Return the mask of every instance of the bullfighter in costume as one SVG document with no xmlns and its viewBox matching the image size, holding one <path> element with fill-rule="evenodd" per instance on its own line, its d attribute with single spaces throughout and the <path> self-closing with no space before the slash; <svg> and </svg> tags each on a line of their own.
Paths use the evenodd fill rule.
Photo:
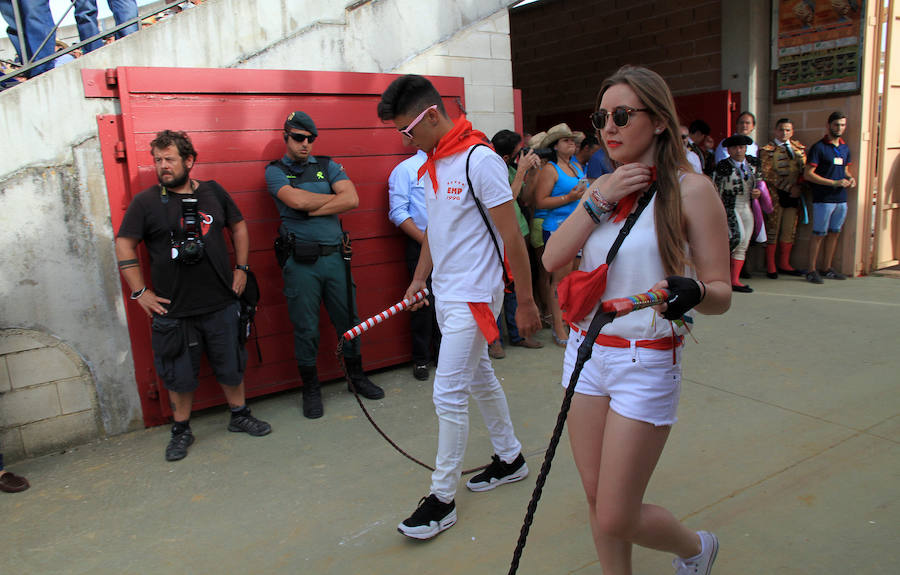
<svg viewBox="0 0 900 575">
<path fill-rule="evenodd" d="M 774 139 L 760 149 L 760 158 L 762 176 L 771 192 L 773 211 L 766 216 L 765 224 L 767 233 L 766 256 L 767 277 L 776 279 L 779 273 L 798 277 L 804 273 L 795 269 L 789 264 L 795 236 L 802 191 L 801 182 L 806 159 L 805 145 L 793 138 L 793 124 L 789 119 L 784 118 L 777 121 Z M 779 254 L 776 264 L 776 249 Z"/>
<path fill-rule="evenodd" d="M 736 134 L 724 140 L 723 147 L 728 151 L 729 157 L 718 162 L 714 176 L 714 182 L 726 210 L 731 254 L 731 279 L 733 291 L 748 293 L 753 291 L 750 287 L 741 283 L 739 275 L 745 259 L 753 230 L 753 216 L 751 201 L 761 193 L 755 188 L 761 179 L 759 160 L 755 157 L 746 154 L 747 147 L 753 140 L 747 136 Z"/>
</svg>

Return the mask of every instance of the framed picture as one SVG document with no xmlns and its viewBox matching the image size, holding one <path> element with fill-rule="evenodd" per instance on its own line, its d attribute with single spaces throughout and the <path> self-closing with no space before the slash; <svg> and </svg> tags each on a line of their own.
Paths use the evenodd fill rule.
<svg viewBox="0 0 900 575">
<path fill-rule="evenodd" d="M 822 98 L 859 93 L 861 88 L 862 47 L 864 27 L 860 24 L 865 15 L 865 0 L 773 0 L 772 7 L 772 67 L 774 71 L 775 103 L 806 99 Z"/>
</svg>

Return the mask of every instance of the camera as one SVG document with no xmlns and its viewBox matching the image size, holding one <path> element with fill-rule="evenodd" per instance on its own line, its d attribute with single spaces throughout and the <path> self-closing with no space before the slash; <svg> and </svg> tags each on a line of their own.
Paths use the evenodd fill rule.
<svg viewBox="0 0 900 575">
<path fill-rule="evenodd" d="M 552 159 L 555 153 L 554 149 L 548 148 L 541 148 L 533 149 L 528 147 L 524 147 L 521 151 L 521 155 L 522 157 L 526 155 L 532 151 L 537 155 L 539 159 L 543 160 Z"/>
<path fill-rule="evenodd" d="M 194 198 L 183 198 L 182 203 L 182 221 L 184 233 L 183 240 L 177 241 L 172 235 L 172 259 L 191 266 L 201 261 L 205 252 L 205 248 L 202 236 L 201 223 L 197 208 L 198 200 Z"/>
</svg>

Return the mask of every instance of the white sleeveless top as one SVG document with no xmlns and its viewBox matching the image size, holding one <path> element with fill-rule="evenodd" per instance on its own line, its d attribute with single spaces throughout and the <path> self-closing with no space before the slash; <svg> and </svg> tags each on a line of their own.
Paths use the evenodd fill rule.
<svg viewBox="0 0 900 575">
<path fill-rule="evenodd" d="M 667 277 L 658 247 L 655 222 L 655 208 L 656 195 L 654 195 L 623 242 L 608 271 L 606 288 L 601 300 L 606 300 L 626 297 L 647 291 L 660 281 Z M 672 337 L 672 327 L 678 335 L 688 331 L 659 316 L 654 308 L 645 308 L 617 318 L 602 328 L 601 333 L 633 340 Z M 624 224 L 624 220 L 617 223 L 605 221 L 592 232 L 585 243 L 579 270 L 591 272 L 605 262 L 608 252 Z M 582 330 L 587 330 L 599 304 L 577 324 Z M 693 277 L 693 270 L 687 270 L 683 275 Z"/>
</svg>

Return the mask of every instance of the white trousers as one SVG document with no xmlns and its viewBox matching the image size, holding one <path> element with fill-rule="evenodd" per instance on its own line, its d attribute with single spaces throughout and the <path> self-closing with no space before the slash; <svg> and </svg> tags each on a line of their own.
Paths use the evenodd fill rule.
<svg viewBox="0 0 900 575">
<path fill-rule="evenodd" d="M 750 195 L 746 192 L 737 194 L 735 200 L 735 210 L 740 231 L 740 242 L 733 250 L 731 255 L 732 259 L 739 260 L 745 260 L 747 250 L 749 246 L 754 226 L 754 219 L 752 209 Z"/>
<path fill-rule="evenodd" d="M 487 349 L 487 341 L 480 331 L 467 302 L 449 302 L 438 299 L 436 303 L 436 315 L 442 336 L 438 365 L 434 380 L 433 399 L 439 424 L 438 448 L 430 491 L 446 504 L 454 499 L 460 478 L 469 429 L 468 404 L 469 396 L 475 399 L 490 435 L 494 452 L 505 462 L 512 462 L 521 451 L 521 444 L 515 436 L 504 391 L 494 373 Z M 494 297 L 490 307 L 494 318 L 499 313 L 503 302 L 503 293 L 501 289 Z"/>
</svg>

